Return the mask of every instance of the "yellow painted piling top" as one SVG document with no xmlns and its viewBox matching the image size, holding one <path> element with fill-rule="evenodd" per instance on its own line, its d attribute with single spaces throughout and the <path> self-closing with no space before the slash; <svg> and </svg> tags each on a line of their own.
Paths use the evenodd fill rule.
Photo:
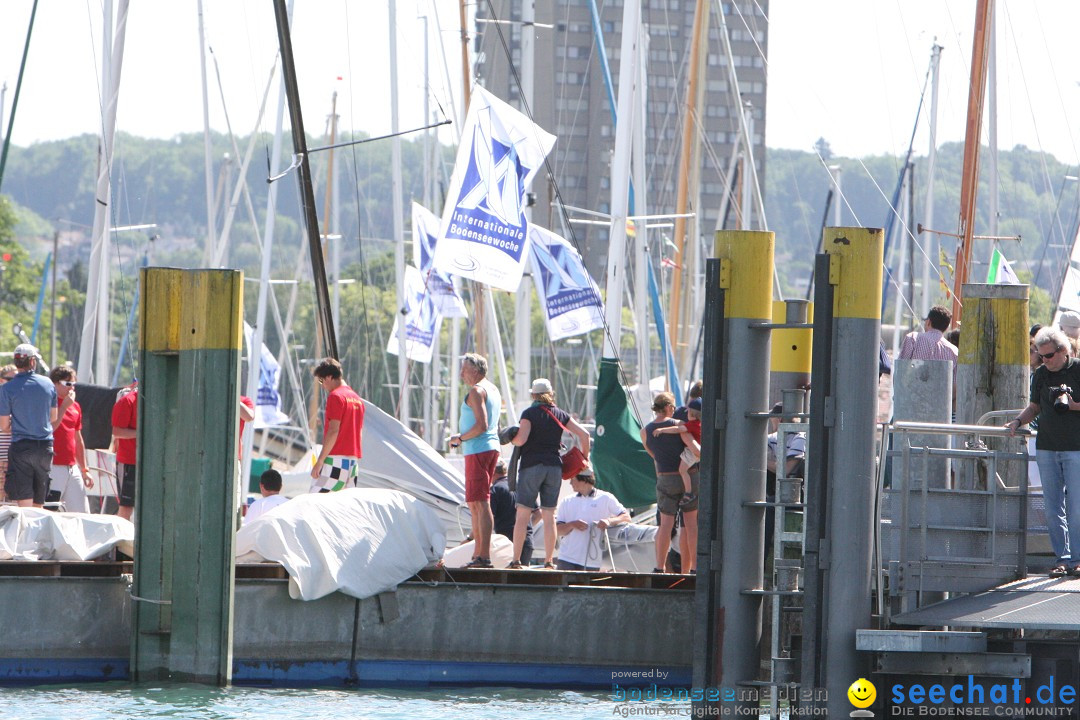
<svg viewBox="0 0 1080 720">
<path fill-rule="evenodd" d="M 849 318 L 880 319 L 884 233 L 882 229 L 854 227 L 827 227 L 823 232 L 823 249 L 830 257 L 830 284 L 836 285 L 834 296 L 834 318 Z"/>
<path fill-rule="evenodd" d="M 811 329 L 792 329 L 784 328 L 772 330 L 770 368 L 771 372 L 792 373 L 807 373 L 811 372 L 812 356 L 812 340 L 813 334 Z M 773 312 L 772 323 L 784 323 L 786 319 L 786 303 L 782 301 L 772 301 Z M 813 322 L 813 303 L 808 303 L 807 321 Z"/>
<path fill-rule="evenodd" d="M 740 318 L 755 319 L 767 322 L 771 319 L 771 312 L 775 234 L 769 231 L 716 231 L 716 257 L 722 260 L 721 273 L 721 286 L 727 290 L 724 306 L 726 318 Z"/>
<path fill-rule="evenodd" d="M 984 358 L 998 365 L 1018 365 L 1027 366 L 1029 359 L 1028 351 L 1029 345 L 1029 285 L 977 284 L 963 284 L 962 292 L 965 311 L 961 327 L 958 363 L 966 365 L 981 365 Z"/>
<path fill-rule="evenodd" d="M 242 350 L 242 310 L 236 314 L 226 311 L 231 307 L 242 308 L 243 272 L 234 270 L 201 269 L 191 270 L 151 267 L 140 270 L 140 340 L 143 348 L 150 352 L 177 352 L 187 350 Z"/>
</svg>

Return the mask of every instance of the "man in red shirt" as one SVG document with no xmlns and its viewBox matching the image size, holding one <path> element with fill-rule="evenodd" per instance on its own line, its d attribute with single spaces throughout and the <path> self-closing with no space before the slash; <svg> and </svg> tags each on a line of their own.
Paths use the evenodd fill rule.
<svg viewBox="0 0 1080 720">
<path fill-rule="evenodd" d="M 136 435 L 138 387 L 135 381 L 129 388 L 121 391 L 112 411 L 112 432 L 116 448 L 117 476 L 121 482 L 118 516 L 130 520 L 135 506 L 136 454 Z"/>
<path fill-rule="evenodd" d="M 322 448 L 311 472 L 312 481 L 310 492 L 331 492 L 355 486 L 358 472 L 358 462 L 361 457 L 361 439 L 365 408 L 362 399 L 344 382 L 340 363 L 334 358 L 324 358 L 313 372 L 316 380 L 328 394 L 324 412 L 324 432 Z"/>
<path fill-rule="evenodd" d="M 82 410 L 75 397 L 76 371 L 66 366 L 58 366 L 51 371 L 49 376 L 54 384 L 59 402 L 59 407 L 56 420 L 52 422 L 54 453 L 50 475 L 51 481 L 50 489 L 60 501 L 66 511 L 89 513 L 90 508 L 86 490 L 93 487 L 93 480 L 87 469 L 86 454 L 82 431 Z"/>
</svg>

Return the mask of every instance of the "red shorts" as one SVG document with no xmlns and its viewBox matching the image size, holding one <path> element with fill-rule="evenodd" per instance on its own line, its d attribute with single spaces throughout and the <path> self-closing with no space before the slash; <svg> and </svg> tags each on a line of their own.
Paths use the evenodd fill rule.
<svg viewBox="0 0 1080 720">
<path fill-rule="evenodd" d="M 488 502 L 490 498 L 490 491 L 500 453 L 497 449 L 465 455 L 465 496 L 466 502 Z"/>
</svg>

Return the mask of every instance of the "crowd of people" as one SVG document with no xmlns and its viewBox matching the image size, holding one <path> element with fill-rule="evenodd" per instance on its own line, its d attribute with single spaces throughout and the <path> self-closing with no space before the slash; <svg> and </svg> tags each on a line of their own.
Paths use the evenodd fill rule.
<svg viewBox="0 0 1080 720">
<path fill-rule="evenodd" d="M 543 521 L 543 568 L 598 571 L 601 564 L 603 531 L 631 521 L 630 513 L 613 494 L 597 488 L 597 474 L 590 461 L 591 433 L 558 404 L 551 381 L 537 377 L 531 385 L 531 402 L 510 431 L 499 432 L 499 417 L 503 402 L 497 387 L 487 379 L 488 363 L 482 355 L 464 354 L 459 373 L 466 386 L 458 430 L 448 441 L 464 455 L 465 497 L 472 519 L 473 556 L 467 567 L 490 569 L 492 532 L 504 535 L 513 543 L 511 570 L 532 564 L 534 525 Z M 57 366 L 46 376 L 38 372 L 39 350 L 26 342 L 15 348 L 12 364 L 0 368 L 0 470 L 3 474 L 4 499 L 25 508 L 49 505 L 72 512 L 91 512 L 88 491 L 95 487 L 83 434 L 83 412 L 76 395 L 77 371 L 66 365 Z M 658 393 L 652 407 L 656 417 L 641 430 L 642 443 L 655 465 L 658 524 L 655 572 L 676 570 L 693 574 L 696 559 L 702 383 L 692 385 L 686 406 L 676 407 L 672 393 Z M 312 374 L 326 394 L 321 452 L 313 459 L 309 492 L 322 494 L 355 487 L 361 458 L 365 403 L 346 381 L 339 361 L 328 357 L 317 364 Z M 118 392 L 111 413 L 112 448 L 116 458 L 118 516 L 131 520 L 135 509 L 139 387 L 137 381 Z M 260 477 L 260 495 L 246 510 L 247 523 L 286 502 L 280 473 L 270 468 Z M 580 455 L 580 467 L 565 475 L 562 451 L 567 437 Z M 254 419 L 254 407 L 249 398 L 240 397 L 240 427 Z M 510 468 L 501 458 L 503 443 L 512 446 Z M 673 536 L 679 538 L 674 562 L 668 556 Z M 568 479 L 573 492 L 560 499 L 564 479 Z"/>
<path fill-rule="evenodd" d="M 15 347 L 12 364 L 0 369 L 0 499 L 21 507 L 48 507 L 73 512 L 91 512 L 88 491 L 94 489 L 95 477 L 90 468 L 86 444 L 83 437 L 83 411 L 77 399 L 77 372 L 68 365 L 56 366 L 47 376 L 38 372 L 39 350 L 27 342 Z M 329 357 L 315 367 L 314 376 L 327 393 L 322 451 L 313 465 L 311 492 L 327 492 L 355 486 L 365 404 L 343 379 L 340 363 Z M 136 381 L 118 391 L 111 409 L 111 449 L 115 452 L 117 516 L 131 521 L 136 503 L 137 428 L 139 387 Z M 268 469 L 259 480 L 262 497 L 255 501 L 245 517 L 249 520 L 284 502 L 281 474 Z M 239 432 L 242 436 L 245 424 L 255 419 L 254 404 L 246 395 L 238 397 Z"/>
</svg>

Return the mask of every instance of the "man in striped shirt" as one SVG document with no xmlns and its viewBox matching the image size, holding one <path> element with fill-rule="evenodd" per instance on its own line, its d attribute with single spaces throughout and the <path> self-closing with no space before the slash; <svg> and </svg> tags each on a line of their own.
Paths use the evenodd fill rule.
<svg viewBox="0 0 1080 720">
<path fill-rule="evenodd" d="M 924 324 L 924 332 L 913 331 L 905 336 L 900 350 L 899 359 L 933 360 L 948 360 L 954 364 L 954 371 L 958 356 L 958 348 L 944 338 L 944 334 L 948 329 L 951 322 L 951 312 L 943 306 L 934 306 L 929 312 Z"/>
</svg>

